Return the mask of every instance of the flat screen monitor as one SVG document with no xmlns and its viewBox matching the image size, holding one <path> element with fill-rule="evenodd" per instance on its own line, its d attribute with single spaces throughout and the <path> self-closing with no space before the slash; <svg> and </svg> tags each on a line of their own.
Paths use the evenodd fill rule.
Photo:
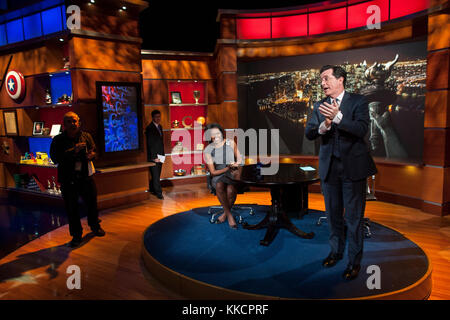
<svg viewBox="0 0 450 320">
<path fill-rule="evenodd" d="M 101 144 L 100 151 L 104 154 L 113 154 L 137 151 L 142 150 L 141 123 L 141 104 L 140 83 L 110 82 L 97 82 L 97 93 L 99 121 L 99 135 Z"/>
</svg>

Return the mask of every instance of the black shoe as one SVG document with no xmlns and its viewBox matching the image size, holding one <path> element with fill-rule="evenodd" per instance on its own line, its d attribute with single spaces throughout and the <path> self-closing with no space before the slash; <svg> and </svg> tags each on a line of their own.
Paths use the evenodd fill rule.
<svg viewBox="0 0 450 320">
<path fill-rule="evenodd" d="M 69 243 L 69 247 L 73 248 L 77 247 L 82 243 L 82 239 L 81 236 L 79 237 L 73 237 L 73 238 Z"/>
<path fill-rule="evenodd" d="M 92 229 L 92 233 L 93 232 L 95 236 L 101 237 L 105 236 L 106 233 L 105 232 L 100 226 L 98 229 Z"/>
<path fill-rule="evenodd" d="M 323 260 L 322 265 L 325 267 L 332 267 L 337 264 L 337 262 L 343 258 L 343 256 L 342 254 L 330 253 L 327 258 Z"/>
<path fill-rule="evenodd" d="M 343 274 L 343 278 L 346 280 L 351 280 L 355 279 L 358 275 L 361 268 L 361 266 L 359 265 L 348 265 L 346 269 Z"/>
<path fill-rule="evenodd" d="M 164 198 L 162 194 L 157 194 L 157 196 L 156 194 L 157 198 L 163 200 Z"/>
</svg>

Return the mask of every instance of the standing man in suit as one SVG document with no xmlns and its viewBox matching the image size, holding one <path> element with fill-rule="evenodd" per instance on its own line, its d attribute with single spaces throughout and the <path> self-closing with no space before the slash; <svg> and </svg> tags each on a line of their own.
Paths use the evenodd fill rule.
<svg viewBox="0 0 450 320">
<path fill-rule="evenodd" d="M 161 112 L 158 110 L 153 110 L 151 114 L 152 116 L 152 121 L 147 127 L 145 131 L 147 143 L 147 158 L 149 162 L 154 162 L 155 166 L 150 167 L 150 171 L 152 179 L 150 183 L 149 188 L 150 192 L 156 195 L 158 199 L 164 199 L 160 182 L 160 178 L 162 166 L 162 162 L 158 157 L 158 155 L 165 155 L 164 149 L 163 136 L 163 130 L 160 124 L 161 120 Z"/>
<path fill-rule="evenodd" d="M 332 250 L 323 262 L 323 267 L 333 267 L 338 261 L 342 259 L 346 241 L 348 238 L 348 264 L 343 276 L 345 280 L 352 280 L 358 276 L 363 252 L 363 219 L 365 208 L 366 179 L 377 172 L 375 165 L 364 140 L 370 122 L 368 104 L 364 96 L 351 93 L 345 91 L 346 73 L 344 69 L 338 66 L 325 65 L 320 71 L 321 85 L 326 97 L 320 101 L 315 103 L 313 111 L 306 127 L 306 137 L 311 140 L 321 137 L 321 145 L 319 155 L 319 172 L 330 232 L 329 242 Z"/>
</svg>

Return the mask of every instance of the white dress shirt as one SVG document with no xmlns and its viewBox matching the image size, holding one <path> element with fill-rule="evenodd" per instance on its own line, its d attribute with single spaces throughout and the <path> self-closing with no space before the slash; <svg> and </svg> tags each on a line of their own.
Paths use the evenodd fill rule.
<svg viewBox="0 0 450 320">
<path fill-rule="evenodd" d="M 318 130 L 319 132 L 319 134 L 323 135 L 324 134 L 331 129 L 331 125 L 330 127 L 326 127 L 325 122 L 324 120 L 320 125 Z M 333 119 L 332 122 L 339 124 L 341 121 L 343 117 L 343 115 L 340 110 Z M 338 106 L 340 106 L 341 103 L 345 93 L 345 89 L 336 99 L 333 99 L 331 100 L 335 100 Z"/>
</svg>

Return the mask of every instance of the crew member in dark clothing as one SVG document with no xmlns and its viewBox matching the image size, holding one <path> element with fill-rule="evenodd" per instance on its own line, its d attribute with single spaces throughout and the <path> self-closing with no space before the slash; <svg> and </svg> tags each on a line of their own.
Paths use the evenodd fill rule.
<svg viewBox="0 0 450 320">
<path fill-rule="evenodd" d="M 69 112 L 64 115 L 64 131 L 53 139 L 50 150 L 50 155 L 53 162 L 58 165 L 58 181 L 61 185 L 62 197 L 63 197 L 68 218 L 70 234 L 73 238 L 69 246 L 76 247 L 80 245 L 82 241 L 82 228 L 79 213 L 78 199 L 80 195 L 87 206 L 88 212 L 88 224 L 95 235 L 100 237 L 105 235 L 104 231 L 100 226 L 98 217 L 97 202 L 97 190 L 92 176 L 95 170 L 91 162 L 96 156 L 96 147 L 92 137 L 89 133 L 80 130 L 80 120 L 78 115 L 73 112 Z"/>
<path fill-rule="evenodd" d="M 164 199 L 160 182 L 160 178 L 162 167 L 162 163 L 158 156 L 158 155 L 163 156 L 165 155 L 164 149 L 163 136 L 163 130 L 160 124 L 161 120 L 161 112 L 158 110 L 153 110 L 151 114 L 152 116 L 152 121 L 147 127 L 145 131 L 147 144 L 147 158 L 149 162 L 154 162 L 155 166 L 150 167 L 150 171 L 152 179 L 149 185 L 149 189 L 151 193 L 155 194 L 159 199 Z"/>
</svg>

